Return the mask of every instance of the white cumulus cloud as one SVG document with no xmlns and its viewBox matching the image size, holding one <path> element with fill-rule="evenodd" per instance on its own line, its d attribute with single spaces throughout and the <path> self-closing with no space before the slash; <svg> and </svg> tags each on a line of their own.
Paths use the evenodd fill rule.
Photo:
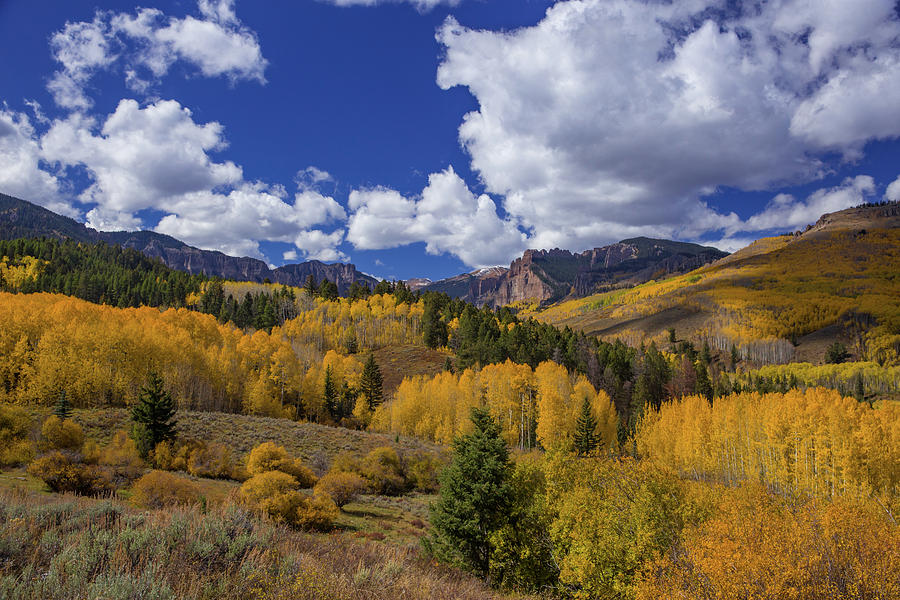
<svg viewBox="0 0 900 600">
<path fill-rule="evenodd" d="M 885 200 L 892 201 L 896 202 L 900 201 L 900 175 L 898 178 L 888 185 L 885 194 Z"/>
<path fill-rule="evenodd" d="M 291 200 L 282 186 L 246 181 L 241 167 L 230 161 L 218 161 L 213 156 L 227 146 L 223 126 L 216 122 L 196 123 L 190 110 L 169 99 L 142 107 L 135 100 L 122 100 L 113 113 L 101 121 L 76 113 L 52 122 L 40 140 L 34 139 L 32 130 L 25 132 L 33 152 L 63 169 L 82 168 L 91 182 L 78 197 L 82 203 L 95 206 L 86 215 L 88 225 L 99 230 L 133 230 L 146 225 L 201 248 L 219 250 L 229 254 L 262 257 L 258 240 L 270 240 L 296 244 L 298 251 L 308 258 L 345 259 L 336 248 L 343 240 L 343 230 L 324 234 L 320 227 L 346 220 L 346 210 L 333 198 L 302 186 Z M 158 223 L 145 223 L 139 213 L 148 210 L 164 213 Z"/>
<path fill-rule="evenodd" d="M 263 56 L 256 34 L 241 24 L 234 13 L 234 0 L 198 0 L 199 18 L 189 15 L 180 18 L 168 16 L 158 9 L 140 8 L 134 14 L 98 11 L 91 22 L 69 22 L 51 37 L 51 51 L 60 68 L 49 80 L 48 87 L 59 107 L 74 110 L 87 110 L 93 104 L 86 91 L 91 78 L 99 70 L 117 68 L 124 73 L 127 85 L 134 91 L 146 92 L 153 82 L 166 74 L 175 62 L 181 61 L 196 68 L 206 77 L 225 76 L 233 82 L 240 80 L 254 80 L 264 84 L 267 61 Z"/>
<path fill-rule="evenodd" d="M 426 242 L 426 252 L 433 254 L 452 253 L 468 265 L 479 267 L 506 263 L 526 248 L 526 237 L 513 221 L 499 218 L 495 204 L 488 195 L 475 196 L 451 167 L 444 171 L 431 174 L 427 185 L 418 199 L 408 199 L 395 190 L 381 188 L 351 191 L 348 205 L 352 213 L 348 221 L 347 240 L 359 249 L 380 249 L 396 247 L 416 242 Z"/>
<path fill-rule="evenodd" d="M 529 233 L 528 246 L 580 249 L 636 235 L 691 238 L 713 231 L 737 231 L 741 219 L 708 206 L 708 197 L 725 186 L 742 190 L 764 190 L 816 180 L 827 173 L 826 154 L 833 151 L 856 159 L 868 140 L 900 137 L 900 77 L 900 25 L 892 0 L 824 3 L 801 0 L 761 3 L 690 0 L 669 3 L 632 0 L 571 0 L 553 5 L 539 24 L 509 32 L 468 29 L 449 17 L 436 36 L 445 51 L 436 79 L 443 89 L 464 85 L 478 101 L 478 109 L 464 116 L 458 136 L 488 192 L 503 198 L 503 213 Z M 824 198 L 807 200 L 814 206 L 826 203 Z"/>
<path fill-rule="evenodd" d="M 41 167 L 41 150 L 31 121 L 26 114 L 9 110 L 4 104 L 0 109 L 0 192 L 30 201 L 67 216 L 77 216 L 77 211 L 62 198 L 59 178 Z"/>
<path fill-rule="evenodd" d="M 788 194 L 778 194 L 763 210 L 738 225 L 731 227 L 732 231 L 748 231 L 746 232 L 780 229 L 784 231 L 800 229 L 817 220 L 821 215 L 846 209 L 863 203 L 877 191 L 873 177 L 866 175 L 860 175 L 855 177 L 845 179 L 840 185 L 815 191 L 805 201 L 801 201 Z"/>
</svg>

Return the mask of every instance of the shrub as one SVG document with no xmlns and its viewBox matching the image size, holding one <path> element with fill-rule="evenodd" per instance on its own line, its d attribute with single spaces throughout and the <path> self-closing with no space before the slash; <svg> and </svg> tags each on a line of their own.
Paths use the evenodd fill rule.
<svg viewBox="0 0 900 600">
<path fill-rule="evenodd" d="M 102 464 L 117 467 L 143 468 L 145 464 L 139 453 L 134 440 L 130 438 L 126 432 L 120 430 L 114 434 L 113 438 L 109 444 L 100 452 L 99 462 Z"/>
<path fill-rule="evenodd" d="M 297 508 L 295 520 L 293 524 L 303 529 L 322 530 L 326 530 L 331 529 L 333 522 L 337 517 L 339 513 L 339 509 L 329 496 L 325 495 L 314 495 L 312 498 L 304 497 L 304 501 Z"/>
<path fill-rule="evenodd" d="M 313 490 L 316 495 L 328 495 L 339 508 L 350 502 L 358 495 L 366 491 L 369 487 L 367 482 L 357 474 L 338 471 L 332 471 L 321 477 Z"/>
<path fill-rule="evenodd" d="M 360 465 L 362 476 L 369 481 L 373 491 L 378 494 L 387 495 L 399 495 L 408 490 L 409 486 L 405 477 L 404 468 L 399 456 L 393 448 L 385 446 L 373 449 L 363 460 Z"/>
<path fill-rule="evenodd" d="M 250 452 L 247 461 L 247 471 L 253 476 L 272 471 L 278 471 L 293 476 L 301 488 L 313 487 L 317 479 L 311 470 L 306 467 L 297 459 L 290 456 L 283 446 L 278 446 L 271 442 L 266 442 L 259 445 Z"/>
<path fill-rule="evenodd" d="M 35 456 L 34 445 L 30 440 L 14 440 L 12 441 L 3 443 L 0 447 L 0 467 L 18 466 L 29 463 Z"/>
<path fill-rule="evenodd" d="M 297 479 L 286 473 L 274 470 L 260 473 L 252 477 L 243 484 L 239 492 L 239 497 L 244 504 L 265 514 L 276 521 L 283 522 L 302 528 L 313 529 L 324 529 L 330 527 L 339 510 L 331 499 L 324 496 L 309 497 L 300 491 Z"/>
<path fill-rule="evenodd" d="M 29 434 L 31 429 L 31 419 L 26 410 L 19 407 L 13 406 L 4 406 L 0 405 L 0 443 L 7 443 L 13 440 L 26 438 Z"/>
<path fill-rule="evenodd" d="M 153 464 L 157 469 L 171 471 L 188 471 L 188 465 L 191 456 L 195 451 L 205 449 L 205 443 L 195 440 L 183 439 L 181 440 L 165 440 L 156 445 L 152 454 Z"/>
<path fill-rule="evenodd" d="M 242 485 L 239 492 L 239 497 L 244 504 L 260 510 L 276 520 L 288 520 L 292 511 L 296 509 L 301 495 L 298 490 L 299 486 L 295 478 L 285 473 L 278 471 L 266 471 L 253 476 Z"/>
<path fill-rule="evenodd" d="M 83 495 L 100 495 L 113 491 L 114 487 L 111 477 L 105 470 L 95 465 L 87 465 L 77 460 L 81 456 L 59 451 L 54 451 L 37 459 L 29 465 L 28 472 L 32 475 L 43 480 L 53 492 L 70 492 Z"/>
<path fill-rule="evenodd" d="M 28 438 L 31 430 L 32 422 L 27 412 L 22 408 L 11 406 L 0 406 L 0 467 L 21 465 L 30 462 L 34 456 L 34 446 Z"/>
<path fill-rule="evenodd" d="M 157 470 L 153 470 L 139 478 L 132 487 L 133 494 L 131 500 L 135 505 L 145 508 L 157 509 L 178 504 L 194 504 L 200 501 L 200 494 L 196 486 L 188 478 Z"/>
<path fill-rule="evenodd" d="M 84 443 L 84 434 L 81 426 L 70 419 L 61 420 L 57 415 L 52 415 L 44 421 L 41 432 L 43 437 L 47 442 L 50 448 L 56 450 L 68 450 L 79 451 Z"/>
<path fill-rule="evenodd" d="M 180 440 L 176 441 L 163 441 L 156 446 L 151 454 L 151 462 L 158 469 L 166 471 L 186 471 L 195 476 L 215 478 L 235 478 L 237 467 L 230 449 L 223 445 L 215 442 L 208 444 L 194 440 Z"/>
<path fill-rule="evenodd" d="M 434 454 L 420 451 L 407 459 L 406 464 L 406 475 L 409 486 L 418 491 L 428 493 L 437 491 L 439 484 L 438 476 L 445 465 L 443 460 Z"/>
<path fill-rule="evenodd" d="M 234 469 L 234 461 L 230 449 L 220 443 L 210 443 L 192 451 L 187 462 L 187 469 L 190 474 L 200 477 L 219 478 L 232 478 Z"/>
</svg>

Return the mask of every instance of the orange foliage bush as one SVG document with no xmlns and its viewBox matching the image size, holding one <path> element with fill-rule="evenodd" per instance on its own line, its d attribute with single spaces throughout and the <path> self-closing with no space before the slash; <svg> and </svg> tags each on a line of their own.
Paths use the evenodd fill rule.
<svg viewBox="0 0 900 600">
<path fill-rule="evenodd" d="M 303 465 L 301 461 L 290 456 L 286 449 L 271 442 L 265 442 L 254 448 L 250 453 L 247 459 L 247 472 L 253 476 L 272 471 L 279 471 L 294 477 L 300 487 L 305 488 L 313 487 L 316 483 L 317 479 L 311 470 Z"/>
<path fill-rule="evenodd" d="M 340 471 L 332 471 L 320 478 L 313 491 L 317 495 L 326 495 L 330 497 L 338 507 L 342 507 L 353 500 L 360 494 L 368 490 L 369 486 L 368 482 L 355 473 L 351 473 Z"/>
<path fill-rule="evenodd" d="M 75 451 L 80 450 L 84 442 L 84 435 L 82 427 L 70 419 L 61 420 L 56 415 L 52 415 L 44 421 L 41 429 L 42 435 L 49 445 L 50 449 L 61 450 L 71 450 Z"/>
<path fill-rule="evenodd" d="M 44 481 L 53 492 L 69 492 L 82 495 L 100 495 L 112 492 L 114 488 L 112 477 L 106 470 L 95 465 L 88 465 L 78 461 L 78 456 L 58 451 L 54 451 L 38 458 L 29 465 L 28 470 L 29 474 Z"/>
<path fill-rule="evenodd" d="M 0 406 L 0 467 L 7 466 L 14 466 L 28 463 L 34 456 L 34 446 L 28 438 L 31 428 L 31 418 L 24 409 L 13 406 Z"/>
<path fill-rule="evenodd" d="M 187 478 L 163 471 L 153 470 L 139 478 L 133 485 L 131 501 L 139 507 L 155 509 L 162 508 L 178 504 L 194 504 L 200 501 L 200 494 L 196 486 Z"/>
<path fill-rule="evenodd" d="M 239 496 L 242 503 L 267 515 L 274 520 L 287 523 L 301 528 L 316 529 L 327 529 L 338 515 L 338 508 L 330 498 L 321 495 L 311 498 L 299 490 L 299 484 L 293 476 L 280 471 L 266 471 L 253 476 L 240 487 Z"/>
</svg>

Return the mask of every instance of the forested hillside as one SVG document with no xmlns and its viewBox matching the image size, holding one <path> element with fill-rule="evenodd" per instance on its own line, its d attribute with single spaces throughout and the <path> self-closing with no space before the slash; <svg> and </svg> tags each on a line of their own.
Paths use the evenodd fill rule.
<svg viewBox="0 0 900 600">
<path fill-rule="evenodd" d="M 590 334 L 623 339 L 633 345 L 666 338 L 669 328 L 698 344 L 708 342 L 712 349 L 727 353 L 734 345 L 742 358 L 759 363 L 785 363 L 797 357 L 809 362 L 821 362 L 827 346 L 837 340 L 847 344 L 855 358 L 892 366 L 900 361 L 900 288 L 900 229 L 897 222 L 900 206 L 896 203 L 852 209 L 826 216 L 805 232 L 759 240 L 723 260 L 679 276 L 563 303 L 544 310 L 527 309 L 524 313 L 546 322 L 572 327 Z"/>
<path fill-rule="evenodd" d="M 355 283 L 371 286 L 377 285 L 377 280 L 358 271 L 350 264 L 326 264 L 316 260 L 270 269 L 266 263 L 255 258 L 230 256 L 221 252 L 197 249 L 170 236 L 151 231 L 120 231 L 110 232 L 94 230 L 74 220 L 25 201 L 0 193 L 0 240 L 12 240 L 22 238 L 47 238 L 91 243 L 104 242 L 111 245 L 134 249 L 151 258 L 157 258 L 171 268 L 189 273 L 245 281 L 263 282 L 267 280 L 287 285 L 299 286 L 311 275 L 318 281 L 328 279 L 337 285 L 339 291 L 342 295 Z"/>
<path fill-rule="evenodd" d="M 121 246 L 46 238 L 0 241 L 0 466 L 31 465 L 13 476 L 41 489 L 126 498 L 139 508 L 160 510 L 145 535 L 158 535 L 176 504 L 198 527 L 219 517 L 207 511 L 207 496 L 280 539 L 292 539 L 286 527 L 344 532 L 333 551 L 346 558 L 360 555 L 345 537 L 351 533 L 388 546 L 419 540 L 428 556 L 483 578 L 495 589 L 563 598 L 892 598 L 900 591 L 897 515 L 900 505 L 899 373 L 896 354 L 898 229 L 835 229 L 833 220 L 803 235 L 768 239 L 695 272 L 537 311 L 520 307 L 482 308 L 434 291 L 412 291 L 405 283 L 351 284 L 342 298 L 335 282 L 308 277 L 302 287 L 189 275 Z M 174 589 L 210 588 L 193 552 L 184 573 L 158 567 Z M 155 400 L 181 422 L 152 439 L 138 419 Z M 57 531 L 23 507 L 21 494 L 8 502 L 30 529 L 24 548 Z M 816 363 L 763 364 L 798 356 L 806 335 L 829 345 Z M 629 323 L 600 340 L 582 327 L 598 314 Z M 323 577 L 332 590 L 366 590 L 372 577 L 357 569 L 351 578 Z M 25 597 L 44 585 L 7 578 L 0 564 L 0 587 Z M 17 564 L 46 568 L 42 553 L 15 552 Z M 263 573 L 275 568 L 269 560 L 228 549 Z M 456 587 L 482 597 L 479 585 L 452 570 Z M 405 580 L 379 575 L 380 585 L 406 591 Z M 135 530 L 110 527 L 120 549 Z M 834 257 L 823 272 L 813 271 L 821 252 Z M 232 594 L 239 575 L 222 559 Z M 48 584 L 83 589 L 84 582 L 52 579 Z M 413 569 L 418 551 L 408 550 L 403 569 Z M 289 584 L 264 587 L 274 594 L 295 589 Z M 369 558 L 379 574 L 393 567 Z M 78 533 L 65 536 L 66 544 L 80 544 Z M 437 577 L 433 560 L 422 576 Z"/>
</svg>

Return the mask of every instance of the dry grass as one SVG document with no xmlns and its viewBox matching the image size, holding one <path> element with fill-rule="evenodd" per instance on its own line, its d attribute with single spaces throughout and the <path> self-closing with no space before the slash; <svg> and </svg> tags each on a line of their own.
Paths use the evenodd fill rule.
<svg viewBox="0 0 900 600">
<path fill-rule="evenodd" d="M 289 453 L 315 469 L 323 461 L 329 464 L 334 457 L 345 451 L 362 457 L 376 447 L 391 446 L 403 454 L 417 451 L 440 452 L 440 447 L 411 437 L 390 435 L 288 420 L 226 413 L 179 411 L 177 429 L 179 437 L 223 444 L 239 457 L 248 453 L 254 447 L 264 442 L 272 442 L 287 449 Z M 74 410 L 73 418 L 84 428 L 86 437 L 102 445 L 108 444 L 116 430 L 127 430 L 130 426 L 130 415 L 126 409 L 116 408 Z M 50 408 L 29 406 L 29 411 L 37 423 L 51 414 Z"/>
<path fill-rule="evenodd" d="M 229 503 L 207 510 L 188 508 L 140 512 L 117 501 L 41 495 L 33 492 L 0 490 L 0 597 L 10 600 L 79 598 L 89 600 L 116 598 L 166 599 L 181 598 L 225 600 L 357 598 L 373 599 L 484 599 L 505 597 L 485 587 L 481 582 L 455 570 L 440 567 L 423 558 L 417 548 L 389 546 L 344 535 L 309 535 L 267 522 Z"/>
<path fill-rule="evenodd" d="M 438 350 L 434 350 L 418 345 L 411 345 L 399 346 L 395 345 L 380 348 L 373 353 L 378 364 L 384 380 L 384 388 L 386 397 L 392 396 L 404 377 L 410 377 L 416 375 L 435 375 L 442 371 L 447 357 L 453 354 Z"/>
</svg>

